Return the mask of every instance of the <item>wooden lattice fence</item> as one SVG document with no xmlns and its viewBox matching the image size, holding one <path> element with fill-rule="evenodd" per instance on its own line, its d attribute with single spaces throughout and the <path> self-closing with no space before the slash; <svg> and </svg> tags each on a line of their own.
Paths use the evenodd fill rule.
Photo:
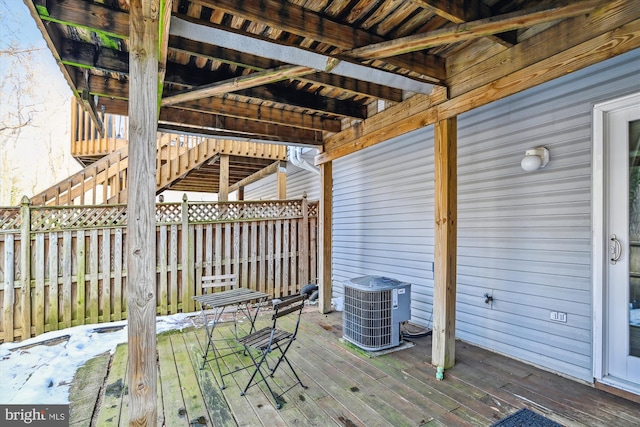
<svg viewBox="0 0 640 427">
<path fill-rule="evenodd" d="M 126 227 L 128 214 L 126 205 L 68 206 L 31 207 L 26 198 L 20 208 L 0 208 L 0 342 L 20 340 L 46 332 L 78 325 L 117 321 L 127 318 L 126 295 L 127 278 Z M 317 280 L 317 203 L 303 199 L 256 202 L 162 203 L 157 205 L 156 247 L 148 249 L 156 252 L 156 285 L 157 313 L 161 315 L 195 311 L 192 296 L 201 294 L 200 279 L 203 275 L 235 273 L 241 286 L 261 290 L 276 298 L 297 293 L 300 287 Z"/>
</svg>

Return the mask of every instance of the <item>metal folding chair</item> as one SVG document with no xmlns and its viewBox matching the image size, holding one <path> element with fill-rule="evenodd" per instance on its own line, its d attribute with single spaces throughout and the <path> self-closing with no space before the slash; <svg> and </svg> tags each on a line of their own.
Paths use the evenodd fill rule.
<svg viewBox="0 0 640 427">
<path fill-rule="evenodd" d="M 299 384 L 304 388 L 306 388 L 286 356 L 287 352 L 296 338 L 304 302 L 307 298 L 306 293 L 274 303 L 274 313 L 272 317 L 272 325 L 259 330 L 238 340 L 249 354 L 253 362 L 255 369 L 249 381 L 241 393 L 243 397 L 251 386 L 264 382 L 269 391 L 273 397 L 277 409 L 281 408 L 280 398 L 286 392 Z M 273 378 L 276 371 L 283 361 L 288 365 L 297 382 L 278 395 L 273 391 L 273 387 L 266 378 Z M 281 319 L 286 315 L 297 316 L 295 326 L 288 325 L 283 327 Z M 275 363 L 272 367 L 268 365 Z"/>
<path fill-rule="evenodd" d="M 224 377 L 235 372 L 233 371 L 223 374 L 220 365 L 220 359 L 226 355 L 237 352 L 237 345 L 233 345 L 238 336 L 237 325 L 237 316 L 238 312 L 245 314 L 250 323 L 249 333 L 253 333 L 255 323 L 261 304 L 268 295 L 262 292 L 244 288 L 236 288 L 236 274 L 231 274 L 207 276 L 202 277 L 202 284 L 203 294 L 192 298 L 199 303 L 202 312 L 203 320 L 207 334 L 207 346 L 203 358 L 201 369 L 205 369 L 206 363 L 210 360 L 209 353 L 213 354 L 217 370 L 221 378 L 221 390 L 226 387 Z M 234 325 L 234 338 L 224 338 L 214 339 L 214 332 L 226 308 L 236 306 L 233 319 Z M 250 301 L 257 301 L 258 305 L 252 313 Z M 216 345 L 216 341 L 222 341 L 223 346 Z M 221 353 L 221 350 L 229 350 L 232 352 Z M 211 315 L 212 321 L 207 317 Z"/>
</svg>

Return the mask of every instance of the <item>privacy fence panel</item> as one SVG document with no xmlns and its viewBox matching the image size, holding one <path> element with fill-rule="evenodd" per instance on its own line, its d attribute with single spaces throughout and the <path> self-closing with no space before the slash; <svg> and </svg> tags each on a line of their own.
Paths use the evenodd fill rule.
<svg viewBox="0 0 640 427">
<path fill-rule="evenodd" d="M 127 254 L 126 205 L 31 207 L 25 198 L 21 208 L 0 208 L 0 342 L 19 341 L 45 332 L 85 324 L 104 323 L 127 319 Z M 317 282 L 317 203 L 302 199 L 259 202 L 163 203 L 157 205 L 156 250 L 156 284 L 157 314 L 163 315 L 195 311 L 192 296 L 202 294 L 201 276 L 215 274 L 237 274 L 239 286 L 263 291 L 276 298 L 296 294 L 304 284 Z"/>
</svg>

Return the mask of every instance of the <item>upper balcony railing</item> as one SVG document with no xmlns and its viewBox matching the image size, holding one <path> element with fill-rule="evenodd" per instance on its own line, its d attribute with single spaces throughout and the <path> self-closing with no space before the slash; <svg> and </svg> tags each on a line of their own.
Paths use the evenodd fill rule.
<svg viewBox="0 0 640 427">
<path fill-rule="evenodd" d="M 95 124 L 90 117 L 78 103 L 74 98 L 71 103 L 72 107 L 71 118 L 72 122 L 71 127 L 71 154 L 76 158 L 86 163 L 90 163 L 127 145 L 128 141 L 128 132 L 129 126 L 128 117 L 111 114 L 101 114 L 105 130 L 102 136 L 98 131 Z"/>
</svg>

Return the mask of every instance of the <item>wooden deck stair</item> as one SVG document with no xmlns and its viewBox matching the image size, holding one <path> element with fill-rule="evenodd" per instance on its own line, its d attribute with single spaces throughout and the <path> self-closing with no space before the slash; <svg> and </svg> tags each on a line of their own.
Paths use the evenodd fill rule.
<svg viewBox="0 0 640 427">
<path fill-rule="evenodd" d="M 229 184 L 237 182 L 277 162 L 286 160 L 286 147 L 231 140 L 223 140 L 172 134 L 159 134 L 157 156 L 156 193 L 175 187 L 179 190 L 192 191 L 218 192 L 220 181 L 220 160 L 226 155 L 229 160 Z M 128 148 L 125 146 L 87 166 L 82 170 L 33 197 L 32 205 L 57 205 L 117 203 L 126 203 L 127 191 Z"/>
<path fill-rule="evenodd" d="M 31 198 L 31 204 L 36 206 L 86 204 L 99 204 L 111 198 L 113 194 L 119 194 L 121 186 L 126 185 L 126 175 L 128 164 L 128 149 L 126 146 L 87 166 L 82 170 L 36 195 Z"/>
</svg>

